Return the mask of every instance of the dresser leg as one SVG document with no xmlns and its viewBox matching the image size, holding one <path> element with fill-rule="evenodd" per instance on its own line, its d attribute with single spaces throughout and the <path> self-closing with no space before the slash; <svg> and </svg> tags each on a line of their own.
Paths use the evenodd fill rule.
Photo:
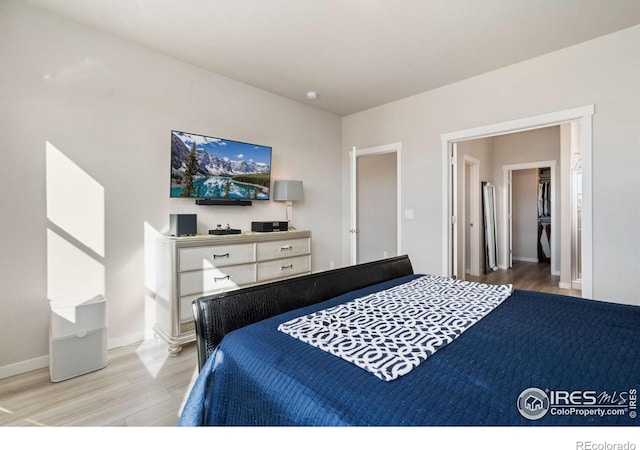
<svg viewBox="0 0 640 450">
<path fill-rule="evenodd" d="M 182 346 L 174 343 L 170 343 L 168 346 L 168 351 L 170 356 L 178 356 L 180 353 L 182 349 Z"/>
</svg>

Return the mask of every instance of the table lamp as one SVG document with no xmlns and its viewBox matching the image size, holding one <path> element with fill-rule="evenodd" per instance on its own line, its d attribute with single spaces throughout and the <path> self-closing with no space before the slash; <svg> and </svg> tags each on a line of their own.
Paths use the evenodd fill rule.
<svg viewBox="0 0 640 450">
<path fill-rule="evenodd" d="M 291 226 L 292 212 L 292 203 L 295 201 L 299 201 L 303 200 L 303 182 L 298 180 L 277 180 L 274 184 L 274 201 L 285 201 L 287 205 L 286 215 L 287 214 L 288 229 L 296 229 Z"/>
</svg>

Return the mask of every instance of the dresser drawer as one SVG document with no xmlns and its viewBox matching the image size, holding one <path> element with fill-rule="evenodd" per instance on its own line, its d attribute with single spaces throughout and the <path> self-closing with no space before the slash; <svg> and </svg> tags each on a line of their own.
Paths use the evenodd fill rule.
<svg viewBox="0 0 640 450">
<path fill-rule="evenodd" d="M 179 274 L 179 296 L 201 294 L 231 289 L 235 288 L 239 286 L 252 283 L 256 281 L 256 270 L 254 264 L 241 265 L 187 272 Z"/>
<path fill-rule="evenodd" d="M 266 242 L 259 242 L 257 245 L 257 257 L 258 261 L 262 261 L 276 259 L 308 254 L 310 253 L 310 238 L 303 238 L 301 239 L 291 239 Z"/>
<path fill-rule="evenodd" d="M 182 272 L 192 270 L 198 270 L 216 267 L 223 267 L 229 265 L 246 263 L 255 261 L 255 248 L 254 244 L 232 244 L 230 245 L 221 245 L 201 247 L 183 248 L 179 248 L 178 267 L 178 271 Z"/>
<path fill-rule="evenodd" d="M 287 258 L 276 260 L 258 263 L 257 268 L 257 273 L 258 281 L 261 282 L 276 279 L 284 278 L 309 272 L 310 270 L 310 255 L 298 256 L 300 257 Z"/>
</svg>

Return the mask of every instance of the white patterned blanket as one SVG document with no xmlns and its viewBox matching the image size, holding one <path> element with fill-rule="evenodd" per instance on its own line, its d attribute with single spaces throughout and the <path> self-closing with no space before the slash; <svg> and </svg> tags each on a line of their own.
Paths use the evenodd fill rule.
<svg viewBox="0 0 640 450">
<path fill-rule="evenodd" d="M 429 275 L 424 275 L 404 284 L 301 317 L 291 320 L 280 325 L 278 330 L 350 362 L 386 381 L 390 381 L 408 373 L 441 348 L 450 343 L 485 316 L 512 294 L 512 285 L 489 285 Z"/>
</svg>

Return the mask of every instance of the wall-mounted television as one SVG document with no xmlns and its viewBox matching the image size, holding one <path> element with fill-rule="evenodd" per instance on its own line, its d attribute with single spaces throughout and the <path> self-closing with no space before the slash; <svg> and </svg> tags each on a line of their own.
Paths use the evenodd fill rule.
<svg viewBox="0 0 640 450">
<path fill-rule="evenodd" d="M 171 186 L 170 197 L 175 198 L 191 198 L 224 202 L 263 200 L 270 200 L 270 182 L 272 147 L 253 144 L 173 130 L 171 136 Z"/>
</svg>

